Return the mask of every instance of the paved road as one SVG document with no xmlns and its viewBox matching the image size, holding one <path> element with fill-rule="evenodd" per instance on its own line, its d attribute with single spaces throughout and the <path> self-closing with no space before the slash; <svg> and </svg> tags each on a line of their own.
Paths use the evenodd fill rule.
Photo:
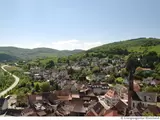
<svg viewBox="0 0 160 120">
<path fill-rule="evenodd" d="M 18 85 L 19 79 L 17 76 L 13 75 L 4 68 L 5 67 L 9 65 L 4 65 L 0 67 L 3 69 L 1 70 L 3 70 L 14 77 L 15 78 L 15 82 L 9 87 L 5 90 L 1 92 L 0 93 L 0 97 L 4 95 L 9 91 L 13 89 L 15 86 L 16 88 L 17 83 Z"/>
</svg>

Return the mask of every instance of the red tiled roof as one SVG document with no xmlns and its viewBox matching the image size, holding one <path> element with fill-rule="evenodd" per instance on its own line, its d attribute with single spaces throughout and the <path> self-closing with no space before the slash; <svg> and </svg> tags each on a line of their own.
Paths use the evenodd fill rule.
<svg viewBox="0 0 160 120">
<path fill-rule="evenodd" d="M 139 92 L 141 88 L 140 87 L 135 81 L 134 84 L 134 90 L 135 92 Z"/>
<path fill-rule="evenodd" d="M 38 100 L 39 102 L 39 100 L 43 100 L 42 95 L 30 95 L 29 94 L 28 99 L 30 102 L 34 102 Z"/>
<path fill-rule="evenodd" d="M 62 91 L 57 91 L 54 93 L 58 96 L 67 96 L 71 94 L 69 91 L 64 91 L 60 90 Z"/>
<path fill-rule="evenodd" d="M 154 80 L 157 85 L 159 85 L 160 84 L 160 80 Z"/>
<path fill-rule="evenodd" d="M 88 116 L 97 116 L 91 111 L 90 111 L 85 115 Z"/>
<path fill-rule="evenodd" d="M 37 112 L 37 114 L 40 116 L 44 116 L 48 114 L 44 111 L 39 111 L 41 112 Z"/>
<path fill-rule="evenodd" d="M 66 91 L 56 91 L 55 94 L 56 95 L 58 99 L 63 100 L 72 100 L 72 97 L 70 92 Z"/>
<path fill-rule="evenodd" d="M 80 98 L 80 95 L 78 94 L 72 94 L 72 98 Z"/>
<path fill-rule="evenodd" d="M 110 110 L 106 111 L 107 112 L 103 115 L 106 116 L 120 116 L 116 110 Z"/>
<path fill-rule="evenodd" d="M 135 69 L 137 70 L 135 71 L 139 70 L 148 71 L 146 70 L 151 70 L 151 68 L 143 68 L 139 67 Z"/>
<path fill-rule="evenodd" d="M 108 90 L 105 95 L 106 96 L 108 96 L 112 98 L 117 95 L 116 91 L 112 90 Z"/>
</svg>

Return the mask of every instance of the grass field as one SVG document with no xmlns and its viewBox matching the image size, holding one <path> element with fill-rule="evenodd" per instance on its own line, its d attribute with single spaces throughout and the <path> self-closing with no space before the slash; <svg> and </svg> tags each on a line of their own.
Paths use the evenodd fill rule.
<svg viewBox="0 0 160 120">
<path fill-rule="evenodd" d="M 19 71 L 23 70 L 22 69 L 18 67 L 14 66 L 6 66 L 5 69 L 10 72 L 18 70 Z"/>
</svg>

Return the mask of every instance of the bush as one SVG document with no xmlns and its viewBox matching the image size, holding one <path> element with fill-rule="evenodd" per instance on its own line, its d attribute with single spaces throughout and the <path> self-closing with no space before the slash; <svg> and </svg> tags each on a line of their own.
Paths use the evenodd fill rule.
<svg viewBox="0 0 160 120">
<path fill-rule="evenodd" d="M 123 84 L 124 79 L 122 77 L 118 77 L 117 79 L 116 77 L 116 83 Z"/>
<path fill-rule="evenodd" d="M 107 82 L 112 83 L 116 82 L 115 81 L 115 79 L 114 75 L 110 75 L 107 79 Z"/>
<path fill-rule="evenodd" d="M 148 86 L 144 88 L 144 91 L 149 92 L 155 92 L 160 93 L 160 86 L 155 86 L 157 87 L 152 86 Z"/>
<path fill-rule="evenodd" d="M 47 82 L 43 82 L 40 87 L 42 92 L 49 92 L 50 90 L 50 84 Z"/>
<path fill-rule="evenodd" d="M 95 73 L 100 71 L 100 68 L 96 66 L 92 69 L 93 74 L 94 73 Z"/>
</svg>

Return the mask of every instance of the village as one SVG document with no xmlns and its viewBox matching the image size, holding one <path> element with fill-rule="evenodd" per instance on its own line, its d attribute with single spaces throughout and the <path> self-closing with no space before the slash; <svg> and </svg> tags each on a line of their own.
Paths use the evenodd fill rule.
<svg viewBox="0 0 160 120">
<path fill-rule="evenodd" d="M 58 87 L 57 89 L 39 93 L 34 92 L 31 94 L 26 94 L 26 99 L 27 106 L 23 107 L 17 107 L 16 104 L 17 100 L 15 95 L 9 95 L 4 98 L 0 98 L 0 113 L 6 116 L 143 116 L 147 115 L 154 116 L 160 116 L 160 94 L 157 92 L 150 92 L 144 90 L 144 86 L 150 86 L 155 87 L 160 85 L 160 80 L 153 77 L 150 77 L 138 79 L 140 77 L 134 77 L 133 82 L 133 86 L 132 95 L 129 95 L 129 88 L 132 87 L 128 80 L 128 75 L 124 69 L 125 69 L 126 64 L 124 60 L 120 58 L 113 59 L 105 58 L 101 59 L 94 57 L 91 59 L 83 59 L 77 62 L 60 63 L 56 66 L 61 66 L 62 69 L 43 69 L 38 66 L 31 67 L 29 70 L 24 72 L 24 75 L 28 76 L 34 81 L 45 81 L 51 84 L 50 80 L 55 82 Z M 148 72 L 153 72 L 152 68 L 147 68 L 137 67 L 135 71 Z M 83 73 L 78 80 L 72 75 L 79 72 Z M 92 74 L 88 75 L 88 71 L 92 71 Z"/>
</svg>

